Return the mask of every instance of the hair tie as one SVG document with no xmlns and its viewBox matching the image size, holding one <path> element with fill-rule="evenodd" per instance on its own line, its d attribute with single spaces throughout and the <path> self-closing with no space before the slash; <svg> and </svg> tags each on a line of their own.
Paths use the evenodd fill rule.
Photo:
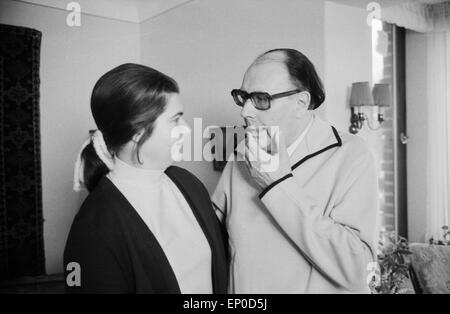
<svg viewBox="0 0 450 314">
<path fill-rule="evenodd" d="M 96 153 L 101 161 L 107 166 L 109 170 L 112 170 L 114 166 L 114 159 L 112 155 L 107 148 L 102 132 L 99 130 L 91 130 L 89 136 L 82 145 L 76 159 L 74 170 L 74 182 L 73 189 L 77 192 L 85 188 L 84 173 L 84 161 L 81 156 L 84 149 L 92 142 Z"/>
<path fill-rule="evenodd" d="M 103 133 L 99 130 L 95 130 L 91 135 L 92 140 L 94 148 L 98 156 L 103 163 L 107 166 L 110 171 L 114 168 L 114 161 L 113 156 L 109 151 L 104 140 Z"/>
</svg>

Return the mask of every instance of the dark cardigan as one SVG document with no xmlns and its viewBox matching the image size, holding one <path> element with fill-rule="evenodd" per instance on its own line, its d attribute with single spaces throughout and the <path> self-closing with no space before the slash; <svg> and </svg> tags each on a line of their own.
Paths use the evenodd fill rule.
<svg viewBox="0 0 450 314">
<path fill-rule="evenodd" d="M 75 218 L 69 234 L 64 253 L 64 268 L 66 272 L 66 276 L 72 272 L 65 269 L 69 263 L 76 262 L 80 265 L 81 275 L 81 287 L 66 287 L 66 291 L 70 293 L 180 293 L 180 289 L 174 273 L 162 248 L 148 227 L 128 201 L 108 178 L 102 177 L 99 183 L 86 199 Z M 209 195 L 202 183 L 191 173 L 179 167 L 171 166 L 165 172 L 168 176 L 177 186 L 188 202 L 210 245 L 212 258 L 212 280 L 214 293 L 226 293 L 228 279 L 226 253 L 225 248 L 227 244 L 226 234 L 216 216 L 212 207 Z"/>
</svg>

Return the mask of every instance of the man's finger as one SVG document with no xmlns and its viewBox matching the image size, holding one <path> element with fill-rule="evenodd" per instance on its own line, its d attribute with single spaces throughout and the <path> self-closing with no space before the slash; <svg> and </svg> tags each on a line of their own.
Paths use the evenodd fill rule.
<svg viewBox="0 0 450 314">
<path fill-rule="evenodd" d="M 250 162 L 257 162 L 258 160 L 257 155 L 257 151 L 255 145 L 255 139 L 252 137 L 254 136 L 249 136 L 248 140 L 246 144 L 246 148 L 245 153 L 246 159 Z"/>
<path fill-rule="evenodd" d="M 252 157 L 256 157 L 256 151 L 257 153 L 256 144 L 255 146 L 256 141 L 253 135 L 249 134 L 248 135 L 246 141 L 246 150 L 247 156 Z M 250 161 L 257 161 L 257 159 L 255 158 Z"/>
<path fill-rule="evenodd" d="M 254 159 L 251 161 L 257 161 L 258 165 L 266 163 L 270 161 L 272 157 L 272 155 L 268 153 L 265 149 L 261 148 L 254 137 L 249 137 L 248 144 L 249 151 L 250 151 L 252 155 L 249 155 Z"/>
<path fill-rule="evenodd" d="M 274 138 L 273 142 L 275 146 L 275 150 L 277 154 L 287 154 L 287 150 L 285 140 L 284 135 L 279 128 L 276 128 L 275 132 L 274 133 Z"/>
</svg>

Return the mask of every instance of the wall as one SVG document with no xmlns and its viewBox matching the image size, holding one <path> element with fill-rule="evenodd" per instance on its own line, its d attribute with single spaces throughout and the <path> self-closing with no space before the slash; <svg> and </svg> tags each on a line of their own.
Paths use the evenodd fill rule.
<svg viewBox="0 0 450 314">
<path fill-rule="evenodd" d="M 425 150 L 427 146 L 428 123 L 426 106 L 427 102 L 426 76 L 427 70 L 427 38 L 425 34 L 411 31 L 407 31 L 406 36 L 406 60 L 407 120 L 409 141 L 407 147 L 408 207 L 408 232 L 410 242 L 425 242 L 426 220 L 426 179 L 427 175 L 426 168 L 426 155 Z"/>
<path fill-rule="evenodd" d="M 350 110 L 348 107 L 349 91 L 352 82 L 359 81 L 370 81 L 374 75 L 371 68 L 372 62 L 370 34 L 370 29 L 366 23 L 367 12 L 364 8 L 360 9 L 325 1 L 325 85 L 327 89 L 326 114 L 328 120 L 341 130 L 348 130 Z M 410 242 L 425 242 L 426 204 L 426 155 L 424 151 L 427 141 L 428 128 L 426 106 L 426 84 L 423 73 L 426 73 L 426 38 L 424 34 L 407 31 L 406 36 L 406 54 L 407 126 L 409 139 L 407 149 L 408 238 Z M 387 171 L 384 165 L 386 158 L 393 158 L 392 151 L 380 149 L 381 137 L 384 136 L 383 140 L 392 135 L 382 130 L 375 132 L 366 129 L 357 134 L 367 140 L 377 158 L 380 174 Z M 393 195 L 388 195 L 383 199 L 386 205 L 392 202 Z M 393 118 L 386 114 L 385 119 Z M 386 176 L 381 178 L 386 180 Z"/>
<path fill-rule="evenodd" d="M 350 112 L 349 102 L 352 83 L 362 81 L 369 81 L 372 85 L 372 29 L 367 24 L 367 11 L 363 8 L 359 8 L 335 3 L 325 0 L 325 86 L 327 93 L 327 99 L 325 103 L 325 109 L 327 120 L 338 129 L 347 133 L 350 125 Z M 378 162 L 381 159 L 379 145 L 380 135 L 380 131 L 371 131 L 366 126 L 357 134 L 367 141 Z"/>
<path fill-rule="evenodd" d="M 327 93 L 327 99 L 324 106 L 327 120 L 338 129 L 347 133 L 350 125 L 350 112 L 349 102 L 352 83 L 362 81 L 369 81 L 372 85 L 372 29 L 367 24 L 367 11 L 363 8 L 356 7 L 339 4 L 329 1 L 325 1 L 325 78 L 324 82 Z M 366 140 L 378 161 L 381 161 L 381 153 L 379 148 L 380 140 L 380 131 L 371 131 L 366 126 L 357 134 Z"/>
<path fill-rule="evenodd" d="M 323 78 L 324 63 L 324 21 L 323 2 L 315 0 L 284 0 L 282 5 L 277 0 L 230 0 L 226 1 L 214 0 L 197 0 L 141 24 L 142 47 L 141 54 L 143 63 L 156 68 L 174 77 L 180 83 L 182 99 L 185 105 L 186 120 L 192 126 L 193 117 L 203 117 L 203 127 L 210 125 L 242 125 L 239 108 L 235 105 L 230 95 L 231 89 L 240 87 L 244 73 L 256 56 L 265 51 L 277 47 L 290 47 L 300 50 L 310 57 Z M 205 184 L 212 193 L 221 173 L 213 171 L 211 162 L 198 162 L 185 162 L 181 165 L 196 174 Z"/>
<path fill-rule="evenodd" d="M 350 89 L 353 82 L 372 80 L 371 28 L 366 24 L 367 12 L 365 9 L 334 3 L 335 2 L 325 1 L 325 19 L 324 43 L 325 49 L 325 78 L 324 82 L 327 93 L 327 98 L 325 105 L 326 117 L 337 129 L 347 132 L 350 125 L 350 109 L 349 105 Z M 364 129 L 358 134 L 368 140 L 372 140 L 372 133 Z"/>
<path fill-rule="evenodd" d="M 360 81 L 369 81 L 372 86 L 383 78 L 373 72 L 372 29 L 367 23 L 368 12 L 364 7 L 360 8 L 325 1 L 325 85 L 327 92 L 327 100 L 325 104 L 326 119 L 344 133 L 349 131 L 351 110 L 350 112 L 349 101 L 352 83 Z M 389 230 L 395 229 L 393 172 L 393 168 L 392 115 L 392 110 L 385 112 L 385 121 L 382 128 L 378 130 L 370 130 L 367 126 L 367 121 L 357 135 L 365 139 L 374 155 L 379 177 L 380 226 Z M 369 115 L 373 127 L 377 127 L 376 116 L 377 112 L 371 112 L 365 109 L 365 113 Z M 379 64 L 375 66 L 383 69 Z"/>
<path fill-rule="evenodd" d="M 42 167 L 44 234 L 47 273 L 62 272 L 62 254 L 70 225 L 84 195 L 79 195 L 72 190 L 73 166 L 77 153 L 89 130 L 95 127 L 90 111 L 89 100 L 93 85 L 100 75 L 118 64 L 126 62 L 138 62 L 140 58 L 139 39 L 139 25 L 83 15 L 81 27 L 69 28 L 66 24 L 66 11 L 6 0 L 0 0 L 0 23 L 9 24 L 34 28 L 42 32 L 41 59 L 40 73 L 41 77 L 41 97 L 40 101 L 42 154 Z"/>
</svg>

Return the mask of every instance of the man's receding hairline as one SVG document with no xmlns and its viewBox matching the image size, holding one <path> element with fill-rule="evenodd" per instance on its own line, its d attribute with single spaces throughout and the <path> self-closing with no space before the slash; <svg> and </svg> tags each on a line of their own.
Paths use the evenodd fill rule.
<svg viewBox="0 0 450 314">
<path fill-rule="evenodd" d="M 272 51 L 272 52 L 260 54 L 247 69 L 244 76 L 245 79 L 245 77 L 249 71 L 251 69 L 255 66 L 263 64 L 273 63 L 277 63 L 282 64 L 288 71 L 286 64 L 287 56 L 285 52 L 286 51 Z"/>
<path fill-rule="evenodd" d="M 248 68 L 244 76 L 244 81 L 247 74 L 252 67 L 259 65 L 273 63 L 278 63 L 283 65 L 283 66 L 286 70 L 289 78 L 292 84 L 297 85 L 301 88 L 303 89 L 303 84 L 297 79 L 293 77 L 292 76 L 289 72 L 289 71 L 288 67 L 286 63 L 288 58 L 287 52 L 283 50 L 274 50 L 276 51 L 272 51 L 264 53 L 257 57 L 253 62 Z"/>
<path fill-rule="evenodd" d="M 275 62 L 279 62 L 285 64 L 287 57 L 286 52 L 282 51 L 273 51 L 271 52 L 262 54 L 256 58 L 250 66 L 251 67 L 255 65 L 266 63 Z"/>
</svg>

